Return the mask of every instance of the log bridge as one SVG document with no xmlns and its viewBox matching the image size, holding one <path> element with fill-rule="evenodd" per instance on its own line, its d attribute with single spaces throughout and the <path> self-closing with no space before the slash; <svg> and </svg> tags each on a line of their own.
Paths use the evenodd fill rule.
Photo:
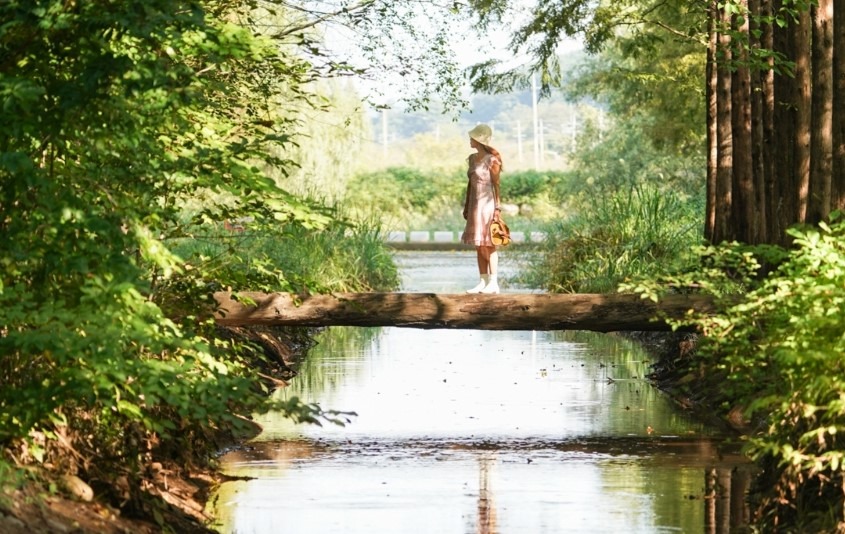
<svg viewBox="0 0 845 534">
<path fill-rule="evenodd" d="M 693 312 L 711 313 L 716 309 L 712 298 L 701 295 L 668 295 L 657 303 L 631 294 L 499 294 L 493 295 L 414 293 L 347 293 L 300 295 L 286 293 L 219 292 L 214 295 L 218 303 L 215 319 L 218 324 L 228 326 L 268 325 L 321 327 L 330 326 L 382 327 L 387 326 L 433 329 L 525 330 L 587 330 L 601 332 L 626 331 L 670 331 L 667 319 L 681 319 Z"/>
</svg>

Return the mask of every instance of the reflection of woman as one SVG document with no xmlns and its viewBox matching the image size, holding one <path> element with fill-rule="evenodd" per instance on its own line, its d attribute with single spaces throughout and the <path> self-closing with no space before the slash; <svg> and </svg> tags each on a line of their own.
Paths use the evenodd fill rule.
<svg viewBox="0 0 845 534">
<path fill-rule="evenodd" d="M 500 216 L 499 178 L 502 165 L 502 158 L 498 151 L 490 146 L 492 131 L 488 125 L 479 124 L 469 132 L 470 145 L 477 152 L 469 156 L 468 181 L 463 214 L 467 224 L 460 240 L 464 243 L 476 245 L 477 259 L 481 281 L 467 293 L 499 293 L 497 277 L 498 258 L 496 248 L 491 239 L 490 226 L 493 220 L 498 220 Z"/>
</svg>

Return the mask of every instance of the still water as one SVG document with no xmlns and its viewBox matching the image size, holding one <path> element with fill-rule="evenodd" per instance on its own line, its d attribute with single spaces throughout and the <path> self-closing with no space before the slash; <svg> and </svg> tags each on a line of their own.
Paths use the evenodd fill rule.
<svg viewBox="0 0 845 534">
<path fill-rule="evenodd" d="M 215 500 L 219 531 L 226 533 L 591 533 L 728 532 L 747 518 L 742 498 L 750 480 L 747 465 L 724 435 L 682 412 L 644 379 L 650 359 L 639 347 L 618 336 L 575 332 L 496 332 L 461 330 L 370 329 L 337 327 L 325 330 L 289 387 L 275 393 L 283 397 L 296 396 L 325 408 L 357 412 L 347 426 L 298 426 L 272 414 L 259 419 L 265 430 L 255 441 L 222 457 L 225 473 L 245 479 L 223 484 Z M 459 292 L 476 282 L 474 254 L 461 252 L 398 252 L 405 291 Z M 503 275 L 517 265 L 503 264 Z"/>
</svg>

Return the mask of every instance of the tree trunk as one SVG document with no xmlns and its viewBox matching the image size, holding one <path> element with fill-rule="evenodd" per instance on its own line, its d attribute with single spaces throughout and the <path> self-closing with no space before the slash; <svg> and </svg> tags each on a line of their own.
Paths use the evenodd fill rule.
<svg viewBox="0 0 845 534">
<path fill-rule="evenodd" d="M 760 205 L 764 212 L 764 227 L 761 238 L 763 242 L 768 243 L 776 242 L 783 231 L 778 226 L 777 207 L 779 193 L 775 183 L 775 150 L 774 111 L 775 106 L 774 67 L 774 59 L 770 57 L 766 60 L 769 68 L 761 73 L 761 87 L 762 105 L 761 114 L 762 142 L 761 167 L 762 174 L 759 178 L 762 182 L 761 189 L 758 193 L 763 196 L 763 201 Z M 762 24 L 760 38 L 760 47 L 767 50 L 773 50 L 774 31 L 771 22 Z M 762 18 L 770 17 L 772 13 L 772 0 L 760 0 L 759 13 Z"/>
<path fill-rule="evenodd" d="M 704 234 L 706 239 L 711 242 L 715 242 L 716 194 L 716 186 L 718 163 L 717 110 L 717 87 L 718 73 L 716 61 L 718 36 L 716 20 L 718 16 L 718 10 L 716 2 L 712 2 L 710 8 L 710 15 L 708 23 L 708 41 L 706 71 L 706 100 L 707 104 L 706 125 L 707 144 L 706 197 L 705 229 Z"/>
<path fill-rule="evenodd" d="M 834 6 L 833 21 L 833 100 L 832 123 L 833 127 L 832 138 L 833 149 L 832 160 L 832 209 L 845 210 L 845 7 L 841 2 Z"/>
<path fill-rule="evenodd" d="M 767 154 L 765 147 L 766 139 L 764 133 L 764 72 L 760 69 L 756 68 L 750 71 L 750 104 L 751 168 L 752 178 L 754 215 L 757 228 L 755 243 L 764 243 L 768 238 L 766 231 L 767 227 L 766 210 L 766 180 L 764 158 Z M 761 0 L 749 0 L 748 5 L 750 25 L 748 35 L 750 49 L 760 49 L 763 45 L 761 31 L 759 20 L 761 9 Z"/>
<path fill-rule="evenodd" d="M 717 89 L 717 165 L 714 232 L 712 241 L 717 244 L 723 241 L 731 240 L 735 238 L 731 220 L 732 208 L 732 181 L 733 149 L 732 126 L 731 85 L 730 63 L 732 59 L 730 47 L 731 43 L 731 37 L 729 32 L 731 20 L 730 14 L 722 9 L 720 13 L 720 24 L 717 49 L 717 70 L 718 74 Z"/>
<path fill-rule="evenodd" d="M 774 100 L 775 106 L 773 111 L 774 139 L 773 149 L 774 157 L 773 195 L 771 199 L 774 218 L 770 220 L 770 229 L 774 230 L 771 242 L 777 244 L 787 244 L 786 228 L 795 222 L 794 215 L 797 211 L 796 206 L 796 181 L 793 177 L 795 148 L 793 138 L 793 133 L 796 127 L 795 96 L 795 79 L 779 66 L 774 78 Z M 773 50 L 789 59 L 794 57 L 792 46 L 793 41 L 790 37 L 791 25 L 784 26 L 773 25 Z M 773 13 L 781 8 L 784 0 L 774 0 Z"/>
<path fill-rule="evenodd" d="M 802 223 L 806 221 L 809 193 L 811 151 L 810 153 L 812 115 L 811 37 L 811 19 L 809 10 L 799 13 L 797 22 L 791 26 L 794 40 L 796 96 L 796 128 L 794 134 L 795 151 L 794 172 L 797 197 L 796 211 L 792 221 Z"/>
<path fill-rule="evenodd" d="M 748 64 L 747 46 L 744 41 L 749 38 L 748 16 L 743 15 L 739 25 L 737 17 L 733 17 L 732 24 L 737 35 L 744 35 L 736 44 L 734 51 L 735 68 L 732 75 L 731 86 L 732 134 L 732 198 L 733 202 L 732 209 L 733 232 L 736 238 L 745 243 L 758 243 L 759 227 L 755 202 L 755 194 L 752 153 L 751 100 L 751 79 Z M 747 0 L 740 0 L 741 12 L 745 13 L 748 7 Z"/>
<path fill-rule="evenodd" d="M 715 308 L 711 297 L 700 295 L 669 295 L 657 303 L 629 294 L 512 294 L 490 295 L 412 293 L 348 293 L 299 297 L 285 293 L 239 293 L 237 301 L 229 292 L 217 292 L 215 298 L 219 305 L 215 318 L 217 323 L 224 326 L 268 325 L 285 326 L 392 326 L 422 328 L 505 330 L 589 330 L 602 332 L 619 331 L 657 331 L 670 329 L 663 317 L 682 319 L 691 310 L 711 314 Z M 243 304 L 245 296 L 255 304 Z"/>
<path fill-rule="evenodd" d="M 818 5 L 812 8 L 813 31 L 812 42 L 812 106 L 810 191 L 807 212 L 807 222 L 815 224 L 828 218 L 831 204 L 832 142 L 833 89 L 832 85 L 833 51 L 833 0 L 818 0 Z"/>
</svg>

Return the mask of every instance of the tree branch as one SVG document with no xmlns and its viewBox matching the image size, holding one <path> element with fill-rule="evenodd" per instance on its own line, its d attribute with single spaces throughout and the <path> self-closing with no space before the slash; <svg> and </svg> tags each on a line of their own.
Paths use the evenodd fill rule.
<svg viewBox="0 0 845 534">
<path fill-rule="evenodd" d="M 304 23 L 291 27 L 280 32 L 276 37 L 285 37 L 290 35 L 316 26 L 331 19 L 335 18 L 341 15 L 348 14 L 363 10 L 375 4 L 378 0 L 364 0 L 359 3 L 351 7 L 344 7 L 333 12 L 327 12 L 314 19 Z M 290 4 L 284 3 L 286 7 L 310 14 L 316 13 Z M 276 3 L 269 0 L 265 0 L 266 3 L 274 4 Z"/>
</svg>

